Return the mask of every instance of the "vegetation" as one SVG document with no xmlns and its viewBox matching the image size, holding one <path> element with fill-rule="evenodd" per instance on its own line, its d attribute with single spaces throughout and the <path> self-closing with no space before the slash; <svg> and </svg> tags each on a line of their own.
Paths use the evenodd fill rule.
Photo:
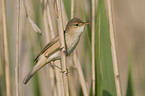
<svg viewBox="0 0 145 96">
<path fill-rule="evenodd" d="M 118 64 L 115 43 L 114 34 L 114 30 L 112 4 L 109 0 L 105 0 L 108 2 L 104 4 L 104 0 L 39 0 L 17 0 L 14 5 L 17 11 L 15 12 L 16 16 L 14 20 L 8 20 L 7 15 L 10 15 L 10 13 L 6 12 L 7 4 L 5 4 L 5 0 L 1 0 L 2 18 L 2 35 L 0 32 L 0 37 L 2 42 L 1 46 L 3 46 L 2 51 L 0 51 L 0 96 L 39 96 L 122 96 L 122 92 L 118 68 Z M 74 52 L 69 56 L 65 56 L 64 52 L 62 52 L 62 60 L 53 62 L 45 66 L 29 81 L 27 85 L 25 85 L 22 83 L 25 76 L 31 69 L 35 62 L 33 62 L 34 59 L 44 46 L 53 38 L 57 35 L 61 35 L 62 39 L 62 46 L 64 46 L 63 34 L 62 34 L 68 21 L 74 17 L 78 17 L 86 21 L 91 21 L 92 23 L 86 27 L 84 32 L 78 45 Z M 132 71 L 132 59 L 130 59 L 131 64 L 130 62 L 128 81 L 127 91 L 126 96 L 134 96 L 133 82 Z M 61 71 L 69 69 L 67 75 Z M 16 30 L 12 34 L 10 29 L 11 29 Z M 12 38 L 17 42 L 10 42 Z M 13 22 L 13 27 L 8 25 Z"/>
</svg>

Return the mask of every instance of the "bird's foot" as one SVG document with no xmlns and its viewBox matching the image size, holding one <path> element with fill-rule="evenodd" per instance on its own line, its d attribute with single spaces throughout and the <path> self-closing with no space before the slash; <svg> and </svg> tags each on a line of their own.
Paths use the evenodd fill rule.
<svg viewBox="0 0 145 96">
<path fill-rule="evenodd" d="M 65 47 L 61 47 L 60 50 L 61 50 Z"/>
<path fill-rule="evenodd" d="M 50 65 L 55 67 L 61 70 L 61 68 L 59 66 L 55 65 L 54 61 L 52 61 L 51 60 Z"/>
<path fill-rule="evenodd" d="M 66 76 L 68 76 L 69 71 L 68 70 L 70 69 L 66 69 L 66 74 L 65 72 Z"/>
<path fill-rule="evenodd" d="M 67 77 L 69 72 L 68 70 L 70 69 L 66 69 L 65 71 L 60 71 L 61 73 L 65 73 Z"/>
<path fill-rule="evenodd" d="M 66 72 L 61 70 L 60 73 L 64 73 Z"/>
<path fill-rule="evenodd" d="M 65 47 L 61 47 L 60 50 L 62 50 L 65 54 L 67 51 L 63 48 Z"/>
</svg>

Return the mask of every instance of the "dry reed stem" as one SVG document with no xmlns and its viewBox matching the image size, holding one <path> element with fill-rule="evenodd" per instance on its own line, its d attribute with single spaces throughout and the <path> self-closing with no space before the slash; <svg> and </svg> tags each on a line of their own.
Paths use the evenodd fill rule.
<svg viewBox="0 0 145 96">
<path fill-rule="evenodd" d="M 42 33 L 40 29 L 29 16 L 27 10 L 25 2 L 25 0 L 23 0 L 23 3 L 26 14 L 26 17 L 29 22 L 31 25 L 34 31 L 40 33 L 38 34 L 42 35 Z"/>
<path fill-rule="evenodd" d="M 77 96 L 77 92 L 75 87 L 76 87 L 73 81 L 74 80 L 72 75 L 73 75 L 72 71 L 69 72 L 69 76 L 68 79 L 69 79 L 69 88 L 70 88 L 70 94 L 71 94 L 71 96 Z M 74 0 L 71 0 L 71 13 L 70 14 L 71 14 L 71 19 L 74 17 Z M 65 19 L 67 19 L 67 15 L 66 15 L 66 12 L 63 10 L 63 13 L 65 16 L 64 17 L 66 17 Z M 68 62 L 72 62 L 73 63 L 73 61 L 70 60 L 69 58 L 67 58 Z M 75 50 L 73 54 L 76 54 L 76 51 Z M 71 59 L 74 59 L 72 58 L 73 55 L 69 57 L 71 57 Z M 68 21 L 68 20 L 67 20 Z M 70 63 L 69 63 L 70 64 Z M 70 68 L 70 67 L 69 68 Z"/>
<path fill-rule="evenodd" d="M 93 96 L 95 96 L 95 0 L 92 0 L 92 29 L 91 27 L 92 33 L 92 84 Z"/>
<path fill-rule="evenodd" d="M 60 69 L 59 69 L 55 67 L 54 66 L 54 72 L 52 68 L 51 66 L 50 69 L 50 73 L 51 85 L 52 91 L 55 86 L 54 81 L 55 81 L 54 78 L 54 74 L 51 73 L 53 72 L 54 73 L 55 70 L 57 85 L 56 83 L 57 89 L 57 93 L 58 95 L 56 96 L 63 96 L 62 91 L 63 93 L 62 88 L 62 84 L 61 86 L 62 82 L 61 84 L 62 80 L 62 74 L 60 73 Z M 50 32 L 52 39 L 55 35 L 54 32 L 54 28 L 52 22 L 52 15 L 51 17 L 49 2 L 47 5 L 47 14 L 48 22 L 50 30 L 50 31 L 49 34 Z M 60 67 L 61 67 L 60 62 L 57 61 L 53 63 L 55 64 Z M 55 90 L 54 92 L 56 92 Z"/>
<path fill-rule="evenodd" d="M 63 27 L 62 23 L 63 25 L 62 21 L 62 17 L 61 4 L 61 0 L 57 0 L 58 15 L 57 20 L 58 21 L 58 25 L 59 37 L 61 42 L 61 46 L 63 49 L 61 51 L 61 55 L 62 67 L 62 71 L 65 71 L 66 73 L 67 69 L 66 58 L 66 54 L 64 53 L 65 49 L 66 51 L 65 46 L 64 33 L 63 29 Z M 64 90 L 64 94 L 65 96 L 69 96 L 68 85 L 68 79 L 66 75 L 66 74 L 63 73 L 63 80 Z"/>
<path fill-rule="evenodd" d="M 44 0 L 44 10 L 43 15 L 44 25 L 45 35 L 46 43 L 50 40 L 49 37 L 50 39 L 49 34 L 48 26 L 47 17 L 47 12 L 46 8 L 47 0 Z M 42 2 L 43 2 L 43 1 L 42 0 Z"/>
<path fill-rule="evenodd" d="M 71 96 L 77 96 L 76 84 L 74 83 L 74 80 L 76 80 L 76 78 L 74 78 L 74 71 L 76 71 L 75 69 L 74 71 L 71 70 L 69 71 L 69 76 L 68 76 L 68 79 L 69 79 L 69 89 L 70 89 L 70 94 Z M 70 69 L 70 66 L 69 69 Z M 69 62 L 71 62 L 69 61 Z M 72 56 L 71 56 L 72 57 Z M 72 58 L 71 59 L 72 59 Z"/>
<path fill-rule="evenodd" d="M 5 68 L 5 73 L 6 77 L 5 75 L 6 83 L 6 94 L 7 96 L 11 96 L 10 81 L 9 66 L 9 61 L 8 48 L 7 33 L 7 24 L 6 15 L 6 11 L 5 7 L 6 9 L 5 4 L 5 0 L 0 0 L 2 1 L 1 5 L 2 3 L 2 16 L 3 20 L 2 18 L 3 30 L 3 40 L 4 54 Z"/>
<path fill-rule="evenodd" d="M 74 16 L 74 0 L 71 0 L 71 20 Z"/>
<path fill-rule="evenodd" d="M 4 83 L 3 76 L 4 78 L 3 73 L 4 75 L 3 70 L 3 66 L 2 68 L 3 63 L 2 63 L 1 50 L 0 53 L 0 91 L 2 96 L 5 96 L 5 92 L 4 94 L 5 90 L 3 87 L 4 85 Z M 0 34 L 1 36 L 1 32 Z"/>
<path fill-rule="evenodd" d="M 78 72 L 79 78 L 80 83 L 83 91 L 84 96 L 89 96 L 86 85 L 85 80 L 81 67 L 80 62 L 76 53 L 73 55 L 73 60 L 76 68 Z"/>
<path fill-rule="evenodd" d="M 62 17 L 63 23 L 62 21 L 63 25 L 67 25 L 68 21 L 68 17 L 66 11 L 63 0 L 61 1 L 61 5 L 62 15 L 63 13 Z M 67 26 L 63 26 L 64 31 L 66 27 Z"/>
<path fill-rule="evenodd" d="M 52 20 L 50 16 L 50 12 L 47 0 L 44 0 L 44 20 L 45 24 L 46 36 L 47 34 L 46 38 L 47 42 L 51 40 L 53 38 L 51 37 L 55 37 L 54 36 L 52 29 L 53 30 L 51 19 Z M 50 76 L 51 88 L 52 95 L 55 91 L 54 88 L 55 88 L 54 79 L 54 69 L 51 67 L 49 67 L 50 73 L 49 72 Z M 48 26 L 49 24 L 49 28 L 48 30 Z M 49 38 L 48 39 L 48 37 L 49 37 Z"/>
<path fill-rule="evenodd" d="M 118 69 L 117 58 L 115 44 L 114 36 L 113 29 L 112 15 L 111 4 L 110 0 L 108 0 L 108 9 L 109 21 L 110 33 L 111 47 L 112 56 L 113 62 L 114 74 L 115 78 L 115 82 L 116 86 L 117 96 L 121 96 L 121 90 L 120 81 Z"/>
<path fill-rule="evenodd" d="M 47 11 L 47 15 L 49 27 L 50 32 L 48 33 L 52 33 L 51 34 L 52 39 L 55 35 L 54 32 L 53 24 L 52 23 L 52 19 L 50 11 L 50 7 L 48 3 L 47 4 L 46 9 Z"/>
<path fill-rule="evenodd" d="M 73 75 L 71 70 L 69 78 L 70 91 L 72 96 L 77 96 L 77 95 L 74 84 L 73 83 L 73 79 L 72 75 Z M 71 14 L 70 12 L 71 16 L 71 20 L 74 16 L 74 0 L 71 0 Z M 72 56 L 75 56 L 73 55 L 77 53 L 76 52 L 75 50 L 73 54 L 71 57 L 71 59 L 73 59 Z"/>
<path fill-rule="evenodd" d="M 56 79 L 57 91 L 57 96 L 63 96 L 64 93 L 63 92 L 62 86 L 64 86 L 61 84 L 64 84 L 60 82 L 63 82 L 62 77 L 62 73 L 60 73 L 60 69 L 57 68 L 57 67 L 53 67 L 55 68 Z M 55 63 L 58 65 L 56 66 L 61 67 L 60 61 L 55 61 Z"/>
<path fill-rule="evenodd" d="M 15 82 L 16 86 L 15 84 L 16 88 L 16 96 L 19 96 L 19 25 L 20 11 L 20 0 L 17 0 L 17 19 L 16 23 L 17 21 L 16 30 L 16 59 L 15 72 Z"/>
<path fill-rule="evenodd" d="M 55 85 L 54 82 L 54 71 L 52 67 L 46 65 L 44 69 L 40 75 L 46 73 L 45 79 L 46 77 L 44 85 L 51 85 L 46 87 L 48 89 L 46 90 L 50 90 L 46 92 L 46 95 L 49 95 L 47 94 L 52 95 L 54 92 Z M 52 34 L 49 29 L 48 26 L 49 25 L 48 21 L 49 21 L 47 17 L 47 13 L 48 15 L 47 10 L 47 0 L 41 0 L 41 4 L 45 6 L 42 6 L 42 8 L 44 8 L 43 12 L 43 16 L 44 28 L 45 40 L 45 44 L 49 42 L 52 38 Z M 50 82 L 46 82 L 49 80 L 50 80 Z M 43 83 L 42 79 L 41 82 L 42 83 Z M 47 75 L 48 72 L 49 75 Z M 43 3 L 45 4 L 42 4 Z"/>
<path fill-rule="evenodd" d="M 85 80 L 81 67 L 80 62 L 77 55 L 76 51 L 74 51 L 73 56 L 73 58 L 74 64 L 77 70 L 77 72 L 79 76 L 80 83 L 83 91 L 84 96 L 90 96 L 88 94 L 86 85 Z M 74 14 L 74 0 L 71 0 L 71 20 L 73 18 Z M 73 4 L 72 5 L 72 3 L 73 3 Z"/>
<path fill-rule="evenodd" d="M 3 75 L 3 71 L 2 64 L 1 52 L 0 53 L 0 80 Z"/>
</svg>

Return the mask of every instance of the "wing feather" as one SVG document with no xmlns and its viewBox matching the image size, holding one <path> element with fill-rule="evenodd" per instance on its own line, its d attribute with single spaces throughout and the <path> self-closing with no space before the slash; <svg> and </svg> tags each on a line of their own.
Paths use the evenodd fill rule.
<svg viewBox="0 0 145 96">
<path fill-rule="evenodd" d="M 58 36 L 56 37 L 49 42 L 42 50 L 37 56 L 34 60 L 36 62 L 37 62 L 40 55 L 44 53 L 46 56 L 49 56 L 50 53 L 51 55 L 53 51 L 51 50 L 55 50 L 59 49 L 60 45 L 59 38 Z M 51 47 L 52 47 L 52 48 L 51 49 Z"/>
</svg>

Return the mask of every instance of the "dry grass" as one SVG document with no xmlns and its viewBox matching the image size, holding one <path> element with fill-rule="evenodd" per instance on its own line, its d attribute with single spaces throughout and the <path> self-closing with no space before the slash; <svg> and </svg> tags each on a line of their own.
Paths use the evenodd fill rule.
<svg viewBox="0 0 145 96">
<path fill-rule="evenodd" d="M 63 21 L 62 17 L 63 13 L 62 15 L 62 9 L 61 0 L 57 0 L 57 6 L 58 10 L 57 8 L 58 16 L 57 18 L 58 24 L 59 38 L 60 38 L 61 44 L 61 48 L 63 48 L 61 51 L 61 56 L 62 68 L 62 72 L 64 71 L 63 75 L 62 73 L 63 76 L 63 82 L 62 82 L 64 89 L 64 96 L 69 96 L 68 82 L 68 78 L 66 74 L 67 74 L 67 69 L 68 71 L 67 66 L 66 60 L 65 49 L 66 51 L 64 36 L 63 24 L 62 21 L 63 23 L 62 19 Z"/>
<path fill-rule="evenodd" d="M 3 45 L 4 49 L 4 55 L 5 69 L 5 73 L 6 87 L 6 94 L 7 96 L 11 96 L 11 90 L 10 83 L 10 79 L 9 64 L 9 58 L 8 47 L 7 32 L 7 26 L 6 11 L 6 5 L 5 7 L 6 3 L 5 5 L 5 0 L 2 0 L 2 4 L 1 2 L 2 6 L 2 16 L 3 20 L 2 18 L 3 22 L 2 20 L 3 26 L 2 30 L 3 28 L 3 43 L 4 47 Z"/>
<path fill-rule="evenodd" d="M 92 88 L 93 92 L 93 96 L 95 96 L 95 0 L 92 0 L 92 29 L 91 27 L 92 33 L 92 85 L 93 87 L 92 86 L 93 90 Z"/>
<path fill-rule="evenodd" d="M 112 15 L 111 2 L 112 1 L 108 0 L 108 10 L 109 20 L 110 30 L 110 34 L 111 48 L 113 62 L 114 74 L 116 86 L 117 94 L 117 96 L 121 96 L 121 90 L 120 81 L 118 68 L 117 59 L 116 51 L 115 42 L 114 36 L 113 25 Z"/>
<path fill-rule="evenodd" d="M 17 29 L 16 34 L 16 59 L 15 72 L 15 76 L 16 90 L 16 96 L 19 96 L 19 26 L 20 12 L 20 2 L 21 1 L 17 0 L 17 24 L 16 28 L 17 26 L 16 31 Z"/>
</svg>

